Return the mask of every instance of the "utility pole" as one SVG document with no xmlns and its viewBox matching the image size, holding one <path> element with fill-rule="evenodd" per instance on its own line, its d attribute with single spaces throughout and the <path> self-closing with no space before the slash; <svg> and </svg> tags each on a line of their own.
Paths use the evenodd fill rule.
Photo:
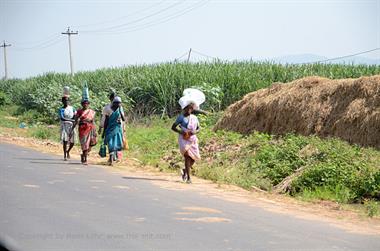
<svg viewBox="0 0 380 251">
<path fill-rule="evenodd" d="M 191 47 L 188 54 L 187 63 L 189 62 L 192 50 Z"/>
<path fill-rule="evenodd" d="M 4 66 L 5 74 L 4 79 L 7 79 L 8 77 L 7 61 L 6 51 L 6 47 L 8 47 L 12 45 L 10 44 L 6 44 L 4 40 L 2 45 L 0 45 L 0 47 L 3 47 L 4 49 Z"/>
<path fill-rule="evenodd" d="M 70 68 L 72 77 L 74 75 L 73 64 L 72 54 L 71 45 L 71 35 L 78 35 L 78 31 L 74 32 L 71 29 L 70 31 L 70 27 L 68 27 L 66 32 L 62 32 L 61 34 L 66 35 L 68 35 L 69 50 L 70 62 Z"/>
</svg>

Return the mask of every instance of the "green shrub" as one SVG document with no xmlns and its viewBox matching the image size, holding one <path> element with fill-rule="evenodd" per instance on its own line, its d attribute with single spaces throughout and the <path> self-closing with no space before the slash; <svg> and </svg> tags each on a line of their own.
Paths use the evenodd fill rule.
<svg viewBox="0 0 380 251">
<path fill-rule="evenodd" d="M 38 123 L 40 123 L 40 121 L 45 121 L 45 119 L 43 115 L 35 109 L 27 110 L 26 111 L 22 109 L 16 112 L 19 114 L 20 114 L 18 118 L 19 118 L 19 121 L 24 123 L 28 125 L 32 125 Z"/>
<path fill-rule="evenodd" d="M 0 91 L 0 106 L 8 105 L 10 104 L 10 100 L 7 94 L 2 91 Z"/>
<path fill-rule="evenodd" d="M 364 203 L 365 208 L 369 217 L 373 217 L 379 215 L 380 213 L 380 206 L 378 202 L 373 200 L 365 200 Z"/>
<path fill-rule="evenodd" d="M 281 141 L 275 141 L 273 140 L 268 142 L 264 145 L 259 148 L 257 154 L 253 160 L 252 159 L 253 163 L 251 163 L 251 168 L 256 168 L 262 171 L 265 177 L 269 179 L 273 182 L 273 185 L 275 185 L 282 181 L 283 179 L 291 174 L 296 170 L 306 164 L 305 160 L 299 155 L 300 150 L 308 143 L 304 138 L 289 134 Z"/>
<path fill-rule="evenodd" d="M 33 129 L 31 134 L 34 138 L 46 140 L 47 139 L 57 139 L 58 134 L 58 130 L 53 130 L 49 128 L 42 127 L 38 127 Z"/>
<path fill-rule="evenodd" d="M 334 187 L 330 186 L 325 186 L 310 188 L 306 188 L 296 196 L 299 196 L 304 199 L 309 200 L 314 200 L 316 199 L 321 200 L 325 200 L 336 201 L 336 202 L 344 204 L 353 202 L 353 199 L 354 195 L 353 195 L 351 190 L 341 185 L 338 185 Z"/>
</svg>

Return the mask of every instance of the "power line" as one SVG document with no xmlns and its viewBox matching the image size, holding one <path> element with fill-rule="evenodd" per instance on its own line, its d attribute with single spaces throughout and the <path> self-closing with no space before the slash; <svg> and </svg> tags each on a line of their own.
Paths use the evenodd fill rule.
<svg viewBox="0 0 380 251">
<path fill-rule="evenodd" d="M 333 58 L 331 58 L 323 60 L 316 61 L 305 63 L 297 63 L 300 64 L 317 64 L 332 61 L 347 58 L 364 54 L 375 51 L 380 50 L 380 46 L 379 48 L 375 48 L 373 49 L 360 52 L 352 54 L 341 56 Z M 199 55 L 204 56 L 204 57 L 216 60 L 220 59 L 219 58 L 211 56 L 193 49 L 192 48 L 192 52 Z"/>
<path fill-rule="evenodd" d="M 60 38 L 44 46 L 32 49 L 15 49 L 14 48 L 15 52 L 27 52 L 25 53 L 33 52 L 46 49 L 54 46 L 63 42 L 65 40 L 62 38 Z"/>
<path fill-rule="evenodd" d="M 134 26 L 128 29 L 124 29 L 116 31 L 111 31 L 99 33 L 97 34 L 108 35 L 114 35 L 128 33 L 143 30 L 148 28 L 154 26 L 167 22 L 184 15 L 193 10 L 201 7 L 211 0 L 207 0 L 205 1 L 200 1 L 193 5 L 184 9 L 177 13 L 176 14 L 161 18 L 147 23 Z"/>
<path fill-rule="evenodd" d="M 54 41 L 54 42 L 42 47 L 39 47 L 38 50 L 41 50 L 52 47 L 53 46 L 63 42 L 65 40 L 61 38 L 57 39 L 59 40 Z"/>
<path fill-rule="evenodd" d="M 127 33 L 131 32 L 143 30 L 160 24 L 168 22 L 172 20 L 180 17 L 194 10 L 203 6 L 208 2 L 211 0 L 208 0 L 204 1 L 200 1 L 193 5 L 182 10 L 174 15 L 169 16 L 147 23 L 143 24 L 139 26 L 134 27 L 134 29 L 126 30 L 116 33 L 112 33 L 115 34 Z"/>
<path fill-rule="evenodd" d="M 118 34 L 132 32 L 145 29 L 150 27 L 164 23 L 181 16 L 189 12 L 206 4 L 209 0 L 204 1 L 200 1 L 193 5 L 181 10 L 181 11 L 159 19 L 146 23 L 142 24 L 138 24 L 129 28 L 130 29 L 125 30 L 127 24 L 137 23 L 138 20 L 142 20 L 148 17 L 152 17 L 158 13 L 161 13 L 181 3 L 177 2 L 171 5 L 166 8 L 154 13 L 144 17 L 137 20 L 134 20 L 128 23 L 121 24 L 119 30 L 111 31 L 107 31 L 98 34 Z M 27 47 L 19 47 L 16 45 L 23 44 L 27 43 L 16 43 L 14 51 L 23 51 L 49 48 L 50 47 L 62 42 L 62 41 L 57 33 L 53 33 L 44 39 L 39 40 L 30 43 L 35 43 L 35 45 Z M 140 11 L 138 11 L 135 13 L 146 11 L 146 10 L 158 5 L 166 0 L 163 0 L 158 3 Z M 91 32 L 87 31 L 87 33 L 93 33 Z M 112 27 L 115 29 L 116 26 Z"/>
<path fill-rule="evenodd" d="M 53 33 L 43 39 L 38 40 L 29 42 L 18 42 L 14 44 L 15 48 L 14 50 L 18 51 L 27 50 L 31 50 L 38 49 L 42 48 L 42 49 L 50 47 L 51 42 L 53 45 L 60 42 L 58 39 L 60 37 L 59 33 Z M 148 7 L 149 8 L 142 9 L 131 14 L 127 17 L 131 16 L 144 12 L 152 8 L 162 4 L 164 2 L 168 0 L 163 0 L 159 2 Z M 122 19 L 128 16 L 122 16 L 124 17 L 115 18 L 117 19 L 92 24 L 80 25 L 74 26 L 77 27 L 83 27 L 105 23 L 114 22 L 112 21 Z"/>
<path fill-rule="evenodd" d="M 72 27 L 78 28 L 87 27 L 97 25 L 101 25 L 109 23 L 131 17 L 132 16 L 136 16 L 134 15 L 142 13 L 144 12 L 155 7 L 160 5 L 167 0 L 163 0 L 150 6 L 146 8 L 142 9 L 139 10 L 128 15 L 124 16 L 123 16 L 106 21 L 89 24 L 81 25 L 76 25 Z"/>
<path fill-rule="evenodd" d="M 312 62 L 304 63 L 299 63 L 302 64 L 318 64 L 327 62 L 341 59 L 348 58 L 364 54 L 375 51 L 380 50 L 380 47 L 376 48 L 369 50 L 356 53 L 343 56 L 321 60 Z"/>
<path fill-rule="evenodd" d="M 216 60 L 218 60 L 218 58 L 204 54 L 204 53 L 194 50 L 192 50 L 194 53 L 200 55 L 204 57 L 209 58 Z"/>
<path fill-rule="evenodd" d="M 174 3 L 165 8 L 148 15 L 145 16 L 132 21 L 117 25 L 95 30 L 84 30 L 80 32 L 87 33 L 93 33 L 105 31 L 112 30 L 124 27 L 129 25 L 135 23 L 142 21 L 146 19 L 154 16 L 164 12 L 181 4 L 186 1 L 186 0 L 182 2 L 180 1 Z"/>
<path fill-rule="evenodd" d="M 22 51 L 35 50 L 44 49 L 52 46 L 62 41 L 62 38 L 57 34 L 56 36 L 48 40 L 34 46 L 28 47 L 16 47 L 16 45 L 14 51 Z"/>
<path fill-rule="evenodd" d="M 194 53 L 204 57 L 209 58 L 214 60 L 218 60 L 220 58 L 213 57 L 190 48 L 190 50 L 189 50 L 184 53 L 179 57 L 174 59 L 174 62 L 176 62 L 180 60 L 180 59 L 185 57 L 186 56 L 187 56 L 187 60 L 185 61 L 189 62 L 190 60 L 191 53 Z"/>
<path fill-rule="evenodd" d="M 45 37 L 45 38 L 33 41 L 24 42 L 20 42 L 14 43 L 14 46 L 17 47 L 22 47 L 26 46 L 33 47 L 38 45 L 41 44 L 45 43 L 45 42 L 60 36 L 59 33 L 55 32 Z"/>
</svg>

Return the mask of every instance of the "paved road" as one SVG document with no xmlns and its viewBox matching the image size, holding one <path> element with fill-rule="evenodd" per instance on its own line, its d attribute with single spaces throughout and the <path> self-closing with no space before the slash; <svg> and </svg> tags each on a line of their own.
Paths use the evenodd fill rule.
<svg viewBox="0 0 380 251">
<path fill-rule="evenodd" d="M 260 208 L 208 197 L 195 192 L 166 190 L 155 185 L 149 180 L 124 176 L 95 166 L 84 167 L 76 161 L 64 162 L 58 157 L 40 153 L 32 150 L 0 143 L 0 238 L 17 245 L 17 250 L 24 251 L 116 250 L 259 250 L 366 250 L 380 250 L 380 236 L 372 236 L 352 234 L 324 223 L 299 219 L 266 211 Z"/>
</svg>

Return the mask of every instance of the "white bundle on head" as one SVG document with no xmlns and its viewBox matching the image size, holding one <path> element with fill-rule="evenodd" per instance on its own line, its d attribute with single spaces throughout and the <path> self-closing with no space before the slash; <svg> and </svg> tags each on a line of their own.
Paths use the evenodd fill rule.
<svg viewBox="0 0 380 251">
<path fill-rule="evenodd" d="M 69 97 L 70 95 L 70 87 L 68 86 L 64 86 L 63 91 L 63 97 Z"/>
<path fill-rule="evenodd" d="M 205 102 L 205 96 L 203 92 L 197 89 L 192 88 L 188 88 L 183 91 L 183 96 L 180 98 L 179 103 L 182 109 L 183 109 L 190 104 L 195 104 L 196 107 L 194 108 L 199 109 L 201 104 Z"/>
<path fill-rule="evenodd" d="M 121 103 L 122 101 L 120 97 L 119 96 L 116 96 L 115 98 L 114 96 L 113 103 Z"/>
</svg>

